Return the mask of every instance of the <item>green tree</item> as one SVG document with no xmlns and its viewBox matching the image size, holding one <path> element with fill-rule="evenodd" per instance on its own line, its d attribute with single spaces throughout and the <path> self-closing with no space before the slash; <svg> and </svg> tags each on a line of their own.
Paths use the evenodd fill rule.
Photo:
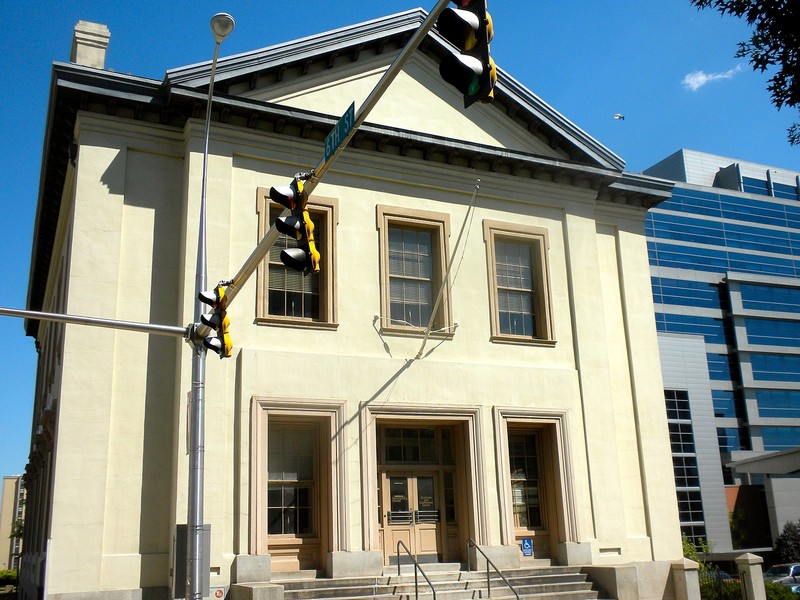
<svg viewBox="0 0 800 600">
<path fill-rule="evenodd" d="M 747 58 L 753 69 L 763 72 L 773 67 L 778 68 L 770 78 L 767 88 L 771 95 L 773 102 L 779 110 L 784 107 L 798 108 L 800 101 L 800 84 L 796 78 L 800 69 L 800 29 L 797 25 L 800 21 L 800 4 L 795 0 L 777 0 L 768 2 L 752 0 L 690 0 L 691 4 L 699 8 L 712 8 L 723 14 L 729 14 L 745 19 L 754 29 L 749 41 L 740 42 L 736 57 Z M 800 122 L 795 122 L 788 130 L 788 140 L 791 145 L 800 145 Z"/>
<path fill-rule="evenodd" d="M 716 568 L 705 562 L 704 558 L 701 557 L 700 554 L 706 555 L 711 552 L 711 545 L 703 538 L 698 538 L 697 545 L 683 533 L 682 535 L 683 556 L 697 563 L 701 572 L 702 572 Z"/>
<path fill-rule="evenodd" d="M 12 523 L 11 532 L 9 536 L 9 539 L 22 538 L 23 534 L 24 526 L 24 521 L 21 519 L 17 519 Z"/>
<path fill-rule="evenodd" d="M 800 562 L 800 521 L 788 521 L 784 526 L 775 543 L 775 550 L 780 561 L 785 563 L 796 562 Z"/>
</svg>

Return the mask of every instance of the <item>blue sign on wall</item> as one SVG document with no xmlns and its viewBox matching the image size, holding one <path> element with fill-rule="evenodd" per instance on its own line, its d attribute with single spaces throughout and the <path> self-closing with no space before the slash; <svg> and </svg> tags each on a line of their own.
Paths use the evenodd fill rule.
<svg viewBox="0 0 800 600">
<path fill-rule="evenodd" d="M 523 556 L 528 557 L 533 557 L 533 542 L 532 538 L 522 538 L 521 543 L 522 550 Z"/>
</svg>

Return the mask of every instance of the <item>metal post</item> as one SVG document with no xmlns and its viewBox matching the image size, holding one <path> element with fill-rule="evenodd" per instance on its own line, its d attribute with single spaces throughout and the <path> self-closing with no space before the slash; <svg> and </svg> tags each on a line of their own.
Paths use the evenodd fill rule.
<svg viewBox="0 0 800 600">
<path fill-rule="evenodd" d="M 186 327 L 152 324 L 95 317 L 25 310 L 0 307 L 0 315 L 18 317 L 34 320 L 41 320 L 84 325 L 162 335 L 188 338 L 191 333 L 191 326 Z"/>
<path fill-rule="evenodd" d="M 186 597 L 190 600 L 201 600 L 203 596 L 203 584 L 207 571 L 203 554 L 204 488 L 204 446 L 206 349 L 198 339 L 191 339 L 193 353 L 192 366 L 192 384 L 189 421 L 189 479 L 188 483 Z M 215 40 L 215 45 L 210 74 L 206 115 L 198 241 L 194 323 L 197 328 L 205 306 L 199 299 L 199 295 L 207 286 L 206 221 L 207 175 L 211 116 L 215 74 L 220 44 L 233 30 L 235 22 L 228 13 L 217 13 L 211 20 L 211 27 Z"/>
</svg>

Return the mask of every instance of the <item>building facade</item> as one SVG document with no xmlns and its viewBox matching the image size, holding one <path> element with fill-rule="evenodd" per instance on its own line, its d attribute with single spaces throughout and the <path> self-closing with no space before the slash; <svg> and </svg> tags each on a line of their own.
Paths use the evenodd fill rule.
<svg viewBox="0 0 800 600">
<path fill-rule="evenodd" d="M 22 539 L 17 534 L 25 515 L 25 490 L 22 480 L 22 476 L 3 476 L 2 496 L 0 500 L 0 540 L 4 544 L 4 549 L 0 554 L 0 570 L 18 570 L 22 546 Z"/>
<path fill-rule="evenodd" d="M 228 309 L 235 355 L 222 361 L 209 356 L 206 375 L 205 518 L 210 527 L 210 585 L 234 596 L 241 587 L 289 571 L 314 571 L 330 576 L 377 574 L 396 561 L 400 541 L 423 562 L 464 563 L 470 539 L 501 565 L 563 564 L 632 569 L 640 577 L 616 578 L 639 598 L 684 597 L 686 586 L 653 307 L 644 229 L 646 210 L 670 196 L 671 182 L 625 172 L 621 160 L 501 70 L 494 102 L 463 109 L 461 97 L 439 79 L 438 62 L 449 46 L 434 30 L 408 63 L 309 200 L 322 273 L 305 277 L 280 263 L 282 237 Z M 186 396 L 191 387 L 191 350 L 177 338 L 29 320 L 26 326 L 40 349 L 32 451 L 26 474 L 33 523 L 26 532 L 21 578 L 22 598 L 121 598 L 140 593 L 168 598 L 178 587 L 176 532 L 187 516 Z M 169 70 L 161 81 L 114 73 L 94 53 L 83 63 L 55 64 L 29 290 L 29 309 L 183 326 L 192 321 L 208 63 Z M 208 167 L 209 280 L 226 280 L 236 273 L 279 213 L 268 192 L 319 161 L 327 134 L 350 103 L 360 104 L 426 14 L 413 11 L 219 60 Z M 523 556 L 522 539 L 532 541 L 532 556 Z"/>
<path fill-rule="evenodd" d="M 718 553 L 744 548 L 769 548 L 786 521 L 800 518 L 800 371 L 800 172 L 771 167 L 683 149 L 644 172 L 677 181 L 672 198 L 651 209 L 647 221 L 648 244 L 682 527 L 684 534 L 693 539 L 705 538 Z"/>
</svg>

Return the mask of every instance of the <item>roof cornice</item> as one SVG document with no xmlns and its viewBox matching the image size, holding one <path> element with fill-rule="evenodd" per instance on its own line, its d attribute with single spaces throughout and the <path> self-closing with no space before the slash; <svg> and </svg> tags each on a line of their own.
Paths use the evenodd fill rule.
<svg viewBox="0 0 800 600">
<path fill-rule="evenodd" d="M 327 54 L 341 52 L 355 46 L 371 44 L 392 37 L 409 35 L 415 31 L 428 14 L 423 9 L 416 9 L 381 18 L 274 45 L 251 51 L 218 59 L 215 81 L 221 83 L 227 80 L 249 74 L 254 70 L 267 70 L 281 67 L 289 63 L 307 60 Z M 168 85 L 208 86 L 210 78 L 211 60 L 183 67 L 167 70 L 164 81 Z"/>
</svg>

